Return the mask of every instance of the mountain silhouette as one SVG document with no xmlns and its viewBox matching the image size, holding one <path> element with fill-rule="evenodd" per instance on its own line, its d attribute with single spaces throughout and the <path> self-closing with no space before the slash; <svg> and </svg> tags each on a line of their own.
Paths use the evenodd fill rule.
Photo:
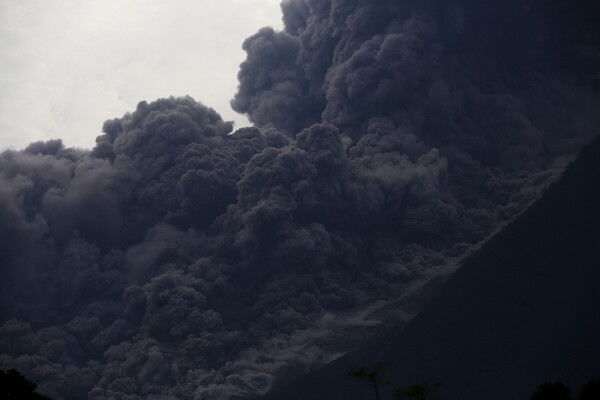
<svg viewBox="0 0 600 400">
<path fill-rule="evenodd" d="M 572 387 L 578 387 L 600 374 L 600 201 L 600 138 L 582 150 L 578 158 L 569 165 L 559 180 L 551 186 L 538 201 L 480 248 L 448 280 L 432 303 L 404 328 L 382 334 L 363 347 L 290 384 L 274 388 L 265 399 L 372 399 L 372 388 L 349 380 L 347 373 L 351 368 L 385 363 L 388 367 L 380 389 L 382 399 L 391 399 L 395 389 L 417 383 L 442 382 L 441 391 L 449 399 L 474 400 L 527 399 L 540 383 L 553 380 L 563 381 Z"/>
</svg>

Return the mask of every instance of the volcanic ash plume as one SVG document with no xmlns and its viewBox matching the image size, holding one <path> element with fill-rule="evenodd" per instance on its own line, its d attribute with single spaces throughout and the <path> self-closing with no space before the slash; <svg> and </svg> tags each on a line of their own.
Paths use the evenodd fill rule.
<svg viewBox="0 0 600 400">
<path fill-rule="evenodd" d="M 598 36 L 599 5 L 594 2 L 482 1 L 325 1 L 283 0 L 284 32 L 263 28 L 242 44 L 249 57 L 241 65 L 233 108 L 248 115 L 256 126 L 235 130 L 214 111 L 188 97 L 141 102 L 133 113 L 107 121 L 92 151 L 65 148 L 59 140 L 35 143 L 23 150 L 0 153 L 0 283 L 1 287 L 0 368 L 18 368 L 51 397 L 69 399 L 144 399 L 148 398 L 213 399 L 243 398 L 265 393 L 271 386 L 331 360 L 357 346 L 379 325 L 400 322 L 422 307 L 392 307 L 417 284 L 441 272 L 536 199 L 564 162 L 595 134 L 600 118 Z"/>
</svg>

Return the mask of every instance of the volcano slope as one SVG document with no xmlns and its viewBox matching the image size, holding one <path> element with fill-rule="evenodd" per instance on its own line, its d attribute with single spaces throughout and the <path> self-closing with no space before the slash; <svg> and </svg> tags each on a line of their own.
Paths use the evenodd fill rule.
<svg viewBox="0 0 600 400">
<path fill-rule="evenodd" d="M 387 366 L 381 385 L 382 398 L 391 398 L 396 388 L 424 382 L 442 382 L 442 392 L 449 399 L 525 399 L 534 391 L 537 385 L 545 381 L 562 380 L 575 387 L 600 374 L 600 293 L 597 286 L 600 281 L 600 252 L 598 248 L 600 233 L 600 139 L 595 139 L 566 170 L 560 180 L 550 187 L 541 199 L 491 239 L 452 276 L 429 307 L 412 320 L 402 332 L 374 339 L 369 344 L 290 385 L 271 392 L 265 399 L 350 399 L 369 398 L 373 395 L 371 386 L 352 381 L 347 372 L 359 366 L 370 368 L 379 363 Z"/>
</svg>

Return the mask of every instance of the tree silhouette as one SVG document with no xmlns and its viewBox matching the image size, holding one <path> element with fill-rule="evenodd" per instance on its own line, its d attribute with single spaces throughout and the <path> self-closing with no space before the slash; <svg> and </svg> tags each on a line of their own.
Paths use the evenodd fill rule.
<svg viewBox="0 0 600 400">
<path fill-rule="evenodd" d="M 376 399 L 379 400 L 380 398 L 378 386 L 382 382 L 383 375 L 386 369 L 386 365 L 383 363 L 379 363 L 370 368 L 366 367 L 361 367 L 355 368 L 349 371 L 347 375 L 360 380 L 365 381 L 373 387 Z"/>
<path fill-rule="evenodd" d="M 40 394 L 36 392 L 37 385 L 27 379 L 15 369 L 11 369 L 7 371 L 0 371 L 0 398 L 4 400 L 52 400 L 48 397 Z"/>
<path fill-rule="evenodd" d="M 596 400 L 600 399 L 600 378 L 597 378 L 590 381 L 583 386 L 581 391 L 578 397 L 579 400 Z"/>
<path fill-rule="evenodd" d="M 560 382 L 548 382 L 540 385 L 530 398 L 532 400 L 571 400 L 569 393 L 570 389 L 564 383 Z"/>
</svg>

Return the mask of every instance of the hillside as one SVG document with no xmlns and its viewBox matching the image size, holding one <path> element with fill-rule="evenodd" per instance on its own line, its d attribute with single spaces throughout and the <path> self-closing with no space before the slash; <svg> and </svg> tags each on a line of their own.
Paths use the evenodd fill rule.
<svg viewBox="0 0 600 400">
<path fill-rule="evenodd" d="M 370 399 L 372 389 L 346 376 L 351 367 L 385 362 L 388 366 L 383 383 L 383 399 L 391 398 L 394 388 L 422 382 L 442 382 L 442 393 L 449 399 L 527 399 L 539 383 L 552 380 L 563 380 L 575 388 L 600 373 L 600 290 L 600 252 L 598 248 L 600 235 L 600 140 L 596 139 L 569 167 L 558 182 L 551 186 L 540 200 L 493 238 L 475 254 L 450 278 L 438 297 L 401 332 L 384 340 L 375 340 L 357 352 L 348 355 L 295 383 L 271 393 L 264 399 Z"/>
</svg>

